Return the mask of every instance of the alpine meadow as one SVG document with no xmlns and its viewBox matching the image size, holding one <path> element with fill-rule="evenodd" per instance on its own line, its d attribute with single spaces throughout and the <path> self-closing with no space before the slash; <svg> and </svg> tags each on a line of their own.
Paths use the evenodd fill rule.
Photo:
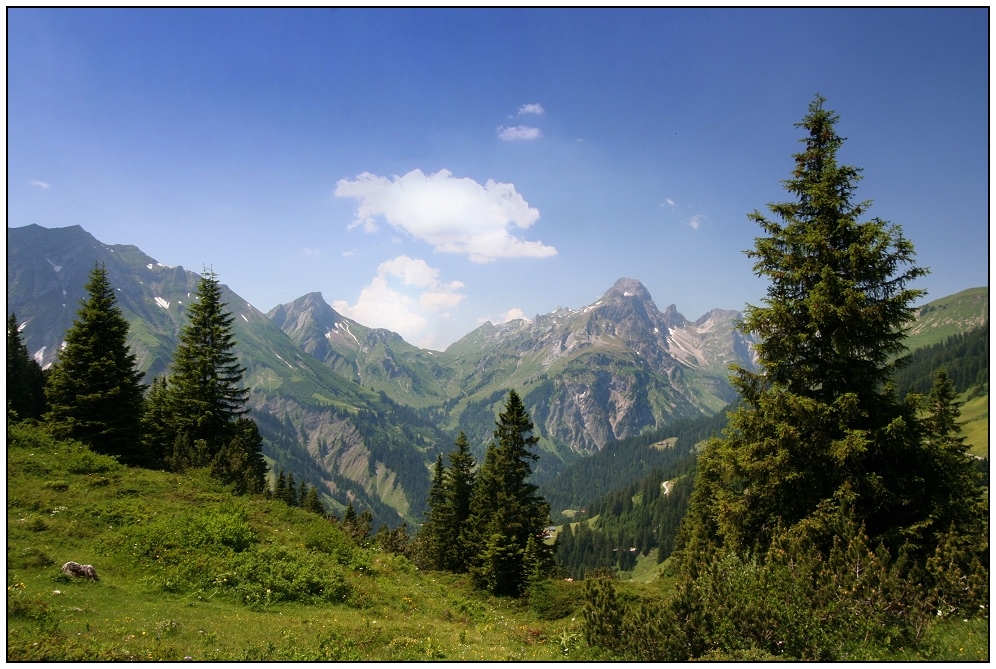
<svg viewBox="0 0 996 669">
<path fill-rule="evenodd" d="M 988 8 L 141 8 L 8 8 L 7 449 L 7 662 L 946 662 L 990 660 L 988 169 Z"/>
<path fill-rule="evenodd" d="M 439 382 L 442 399 L 409 409 L 383 392 L 340 398 L 326 385 L 328 411 L 369 396 L 391 411 L 353 405 L 353 426 L 374 445 L 380 433 L 415 439 L 405 480 L 425 476 L 425 498 L 393 518 L 281 455 L 279 438 L 308 444 L 308 424 L 267 415 L 279 396 L 253 406 L 246 370 L 259 364 L 236 338 L 235 320 L 216 275 L 205 269 L 183 314 L 168 367 L 146 386 L 107 264 L 93 264 L 76 316 L 54 363 L 43 370 L 28 354 L 16 314 L 8 317 L 8 660 L 534 659 L 677 661 L 988 659 L 988 460 L 969 454 L 958 406 L 988 391 L 988 355 L 971 347 L 978 328 L 965 327 L 910 364 L 906 333 L 933 309 L 916 307 L 924 292 L 909 286 L 924 273 L 899 225 L 862 217 L 871 203 L 855 199 L 862 170 L 838 163 L 837 115 L 817 95 L 800 124 L 803 147 L 784 186 L 791 199 L 748 214 L 762 232 L 747 254 L 769 286 L 761 306 L 749 306 L 736 326 L 752 354 L 732 364 L 732 403 L 717 413 L 644 429 L 586 456 L 541 448 L 531 411 L 545 414 L 543 395 L 486 385 L 492 436 L 477 456 L 464 429 L 480 434 L 479 416 Z M 468 350 L 435 356 L 436 379 L 452 377 Z M 536 485 L 534 465 L 553 455 L 559 460 Z M 897 394 L 896 371 L 918 370 L 904 378 L 905 395 Z M 379 488 L 384 462 L 371 458 Z"/>
</svg>

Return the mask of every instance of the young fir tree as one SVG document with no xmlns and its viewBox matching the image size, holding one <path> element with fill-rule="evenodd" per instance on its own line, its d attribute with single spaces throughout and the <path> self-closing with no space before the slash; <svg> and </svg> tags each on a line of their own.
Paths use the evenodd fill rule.
<svg viewBox="0 0 996 669">
<path fill-rule="evenodd" d="M 39 419 L 46 412 L 46 407 L 44 390 L 45 376 L 38 363 L 29 356 L 27 349 L 20 335 L 20 328 L 15 314 L 10 314 L 7 323 L 7 408 L 18 420 Z"/>
<path fill-rule="evenodd" d="M 238 495 L 263 493 L 266 486 L 266 475 L 268 468 L 262 453 L 263 441 L 255 422 L 246 418 L 238 418 L 233 427 L 234 436 L 225 444 L 212 461 L 211 470 L 212 476 L 226 484 L 231 484 Z"/>
<path fill-rule="evenodd" d="M 531 435 L 533 425 L 517 393 L 512 390 L 496 425 L 493 443 L 489 446 L 484 463 L 479 472 L 472 497 L 470 518 L 465 527 L 464 542 L 471 556 L 469 570 L 475 583 L 495 594 L 516 596 L 521 594 L 537 564 L 541 571 L 547 569 L 552 557 L 551 548 L 543 542 L 545 528 L 549 520 L 549 505 L 536 492 L 537 486 L 528 482 L 531 471 L 530 463 L 539 458 L 530 450 L 539 440 Z M 527 563 L 527 547 L 533 538 L 533 564 Z"/>
<path fill-rule="evenodd" d="M 169 408 L 172 433 L 186 433 L 192 441 L 203 440 L 208 444 L 206 461 L 195 461 L 193 466 L 207 466 L 233 435 L 234 422 L 248 411 L 245 407 L 249 391 L 241 386 L 245 369 L 239 363 L 234 351 L 236 344 L 232 325 L 235 317 L 226 310 L 217 276 L 212 271 L 206 271 L 199 282 L 196 298 L 188 308 L 188 322 L 180 333 L 179 344 L 175 353 L 168 385 Z"/>
<path fill-rule="evenodd" d="M 78 439 L 100 453 L 119 456 L 121 463 L 146 466 L 152 461 L 142 439 L 143 393 L 142 375 L 136 366 L 136 356 L 130 353 L 126 342 L 129 326 L 116 303 L 116 299 L 104 266 L 96 265 L 85 287 L 88 294 L 81 302 L 76 318 L 65 336 L 65 343 L 49 376 L 46 391 L 49 408 L 46 417 L 58 437 Z"/>
<path fill-rule="evenodd" d="M 444 467 L 442 454 L 438 454 L 433 470 L 432 480 L 428 493 L 426 519 L 419 530 L 419 543 L 421 554 L 421 560 L 425 568 L 441 570 L 446 569 L 446 536 L 452 527 L 448 525 L 447 508 L 446 472 Z"/>
<path fill-rule="evenodd" d="M 313 486 L 309 486 L 308 491 L 302 503 L 302 508 L 313 513 L 323 516 L 325 516 L 327 512 L 319 496 L 318 490 Z"/>
<path fill-rule="evenodd" d="M 446 472 L 445 499 L 445 520 L 448 524 L 449 531 L 446 537 L 447 546 L 444 557 L 444 568 L 450 571 L 461 573 L 466 571 L 470 557 L 464 549 L 464 545 L 460 540 L 461 528 L 465 527 L 469 521 L 471 513 L 471 503 L 475 482 L 474 461 L 466 435 L 461 430 L 455 442 L 455 449 L 448 454 L 450 465 Z"/>
<path fill-rule="evenodd" d="M 770 220 L 756 211 L 749 216 L 765 231 L 750 252 L 756 274 L 770 281 L 764 306 L 748 306 L 741 330 L 757 335 L 758 372 L 737 368 L 733 381 L 744 403 L 729 416 L 729 425 L 722 438 L 712 440 L 702 455 L 690 510 L 683 529 L 686 564 L 720 546 L 745 554 L 763 554 L 779 531 L 805 532 L 825 555 L 832 540 L 826 515 L 850 505 L 873 542 L 884 541 L 894 552 L 908 540 L 913 548 L 931 552 L 934 533 L 948 529 L 936 525 L 933 515 L 938 508 L 950 508 L 957 495 L 972 495 L 960 473 L 938 471 L 938 458 L 923 442 L 917 401 L 898 402 L 887 383 L 904 346 L 905 329 L 914 316 L 913 302 L 925 293 L 908 285 L 927 271 L 914 265 L 914 248 L 897 227 L 876 218 L 860 221 L 871 203 L 853 200 L 860 169 L 838 164 L 836 154 L 844 140 L 834 131 L 838 116 L 823 107 L 824 99 L 817 95 L 802 123 L 804 150 L 795 156 L 795 171 L 783 184 L 794 200 L 768 206 L 779 221 Z M 959 472 L 971 465 L 965 460 L 948 459 L 950 467 Z M 931 502 L 931 491 L 941 486 L 947 498 Z"/>
</svg>

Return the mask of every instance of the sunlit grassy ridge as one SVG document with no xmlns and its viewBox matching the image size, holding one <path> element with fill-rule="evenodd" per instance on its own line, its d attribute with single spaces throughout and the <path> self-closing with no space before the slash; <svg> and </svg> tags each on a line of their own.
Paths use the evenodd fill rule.
<svg viewBox="0 0 996 669">
<path fill-rule="evenodd" d="M 530 601 L 489 598 L 474 591 L 463 576 L 420 571 L 402 556 L 359 547 L 334 525 L 315 515 L 263 498 L 233 497 L 200 470 L 184 476 L 123 467 L 78 445 L 50 439 L 39 430 L 13 426 L 8 431 L 7 660 L 183 660 L 430 660 L 577 659 L 582 652 L 576 609 L 580 599 L 580 584 L 552 581 L 543 596 Z M 60 565 L 70 560 L 96 566 L 100 582 L 73 580 L 60 573 Z"/>
</svg>

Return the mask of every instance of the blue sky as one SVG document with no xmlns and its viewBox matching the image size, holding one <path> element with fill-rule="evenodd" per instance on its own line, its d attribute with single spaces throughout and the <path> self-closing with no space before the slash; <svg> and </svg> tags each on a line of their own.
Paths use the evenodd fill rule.
<svg viewBox="0 0 996 669">
<path fill-rule="evenodd" d="M 989 8 L 968 9 L 346 10 L 145 10 L 7 9 L 8 225 L 81 226 L 105 243 L 136 245 L 162 263 L 198 271 L 210 264 L 222 280 L 263 312 L 312 291 L 363 324 L 392 328 L 417 345 L 441 349 L 482 323 L 592 303 L 622 276 L 641 280 L 662 309 L 672 303 L 691 320 L 714 308 L 737 309 L 760 302 L 766 288 L 743 253 L 760 233 L 745 214 L 788 197 L 781 187 L 799 147 L 797 123 L 818 91 L 840 116 L 841 161 L 864 169 L 857 197 L 875 201 L 869 214 L 900 224 L 931 274 L 919 283 L 934 298 L 988 283 Z"/>
</svg>

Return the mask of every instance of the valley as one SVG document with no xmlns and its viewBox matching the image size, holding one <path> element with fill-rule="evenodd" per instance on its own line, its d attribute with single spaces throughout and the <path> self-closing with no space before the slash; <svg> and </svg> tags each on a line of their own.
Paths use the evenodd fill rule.
<svg viewBox="0 0 996 669">
<path fill-rule="evenodd" d="M 389 330 L 368 327 L 336 312 L 319 293 L 310 293 L 263 313 L 224 285 L 224 299 L 231 313 L 253 414 L 259 423 L 272 476 L 281 469 L 318 488 L 328 508 L 340 514 L 348 504 L 370 509 L 379 523 L 419 522 L 428 486 L 428 470 L 437 453 L 448 451 L 458 431 L 464 431 L 478 460 L 492 436 L 494 416 L 508 388 L 518 389 L 535 423 L 541 457 L 535 476 L 538 482 L 551 485 L 570 463 L 598 454 L 610 443 L 658 430 L 677 421 L 712 416 L 736 397 L 728 381 L 730 363 L 754 369 L 753 341 L 735 329 L 740 313 L 716 308 L 692 322 L 672 304 L 661 311 L 640 281 L 622 278 L 592 304 L 501 324 L 485 323 L 442 351 L 420 349 Z M 130 328 L 129 343 L 148 382 L 167 371 L 198 275 L 181 267 L 170 267 L 133 246 L 105 245 L 78 226 L 48 229 L 34 225 L 8 229 L 8 312 L 17 314 L 28 351 L 44 367 L 52 363 L 83 291 L 86 275 L 96 262 L 105 265 Z M 923 347 L 977 324 L 988 315 L 988 290 L 981 287 L 930 303 L 921 309 L 908 341 L 911 348 Z M 988 435 L 988 416 L 973 408 L 969 433 L 974 445 Z"/>
</svg>

